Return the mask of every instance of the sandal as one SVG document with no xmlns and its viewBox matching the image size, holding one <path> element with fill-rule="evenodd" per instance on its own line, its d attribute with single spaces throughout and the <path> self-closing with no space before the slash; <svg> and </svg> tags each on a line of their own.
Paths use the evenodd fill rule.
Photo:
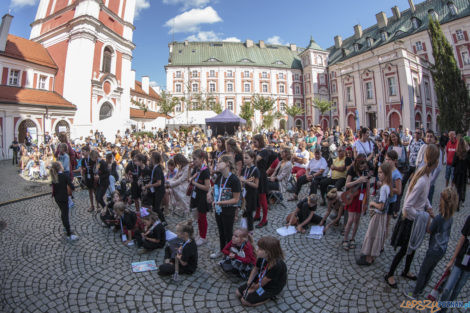
<svg viewBox="0 0 470 313">
<path fill-rule="evenodd" d="M 349 250 L 349 244 L 347 240 L 343 240 L 342 245 L 343 249 L 347 251 Z"/>
<path fill-rule="evenodd" d="M 355 249 L 356 247 L 355 239 L 351 239 L 349 242 L 349 248 L 351 249 Z"/>
<path fill-rule="evenodd" d="M 393 284 L 389 282 L 389 278 L 393 276 L 391 276 L 385 275 L 384 278 L 386 282 L 391 288 L 396 289 L 397 287 L 397 285 L 396 280 Z"/>
<path fill-rule="evenodd" d="M 409 275 L 409 273 L 405 275 L 406 274 L 402 273 L 401 276 L 405 278 L 410 280 L 415 281 L 417 280 L 417 276 L 413 275 Z"/>
<path fill-rule="evenodd" d="M 369 266 L 373 263 L 371 262 L 367 262 L 366 257 L 365 255 L 361 255 L 359 259 L 356 260 L 356 264 L 362 266 Z"/>
</svg>

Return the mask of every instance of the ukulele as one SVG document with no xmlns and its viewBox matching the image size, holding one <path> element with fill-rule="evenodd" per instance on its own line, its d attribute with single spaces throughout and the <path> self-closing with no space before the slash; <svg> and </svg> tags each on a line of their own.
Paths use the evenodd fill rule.
<svg viewBox="0 0 470 313">
<path fill-rule="evenodd" d="M 341 200 L 345 206 L 350 205 L 355 197 L 358 195 L 359 195 L 360 191 L 362 188 L 363 184 L 360 184 L 350 188 L 341 194 Z M 366 176 L 364 171 L 362 176 Z"/>
</svg>

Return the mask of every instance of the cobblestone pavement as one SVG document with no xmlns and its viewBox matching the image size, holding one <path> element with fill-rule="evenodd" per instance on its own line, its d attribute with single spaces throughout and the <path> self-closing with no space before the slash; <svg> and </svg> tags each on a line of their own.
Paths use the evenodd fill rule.
<svg viewBox="0 0 470 313">
<path fill-rule="evenodd" d="M 209 220 L 209 232 L 210 244 L 199 248 L 199 268 L 193 276 L 182 275 L 177 284 L 168 278 L 160 278 L 156 272 L 132 273 L 131 262 L 153 259 L 159 264 L 163 261 L 163 250 L 146 255 L 138 255 L 135 247 L 129 248 L 122 245 L 118 234 L 100 226 L 95 217 L 86 212 L 88 195 L 86 191 L 75 192 L 76 205 L 71 214 L 71 226 L 80 237 L 79 242 L 67 243 L 62 232 L 59 209 L 49 196 L 12 204 L 0 208 L 0 220 L 6 221 L 7 227 L 0 234 L 1 245 L 0 264 L 0 312 L 249 312 L 411 312 L 398 307 L 404 299 L 403 292 L 409 285 L 408 281 L 397 277 L 399 288 L 391 291 L 382 278 L 390 266 L 394 253 L 393 249 L 387 244 L 384 252 L 371 267 L 361 268 L 354 261 L 360 254 L 361 243 L 368 225 L 368 217 L 362 219 L 357 237 L 358 247 L 353 251 L 346 252 L 341 247 L 340 229 L 333 230 L 320 240 L 309 239 L 299 234 L 280 239 L 286 255 L 289 279 L 281 297 L 257 308 L 247 310 L 241 306 L 234 293 L 241 282 L 222 273 L 215 261 L 209 258 L 210 248 L 218 246 L 216 226 L 212 214 Z M 430 285 L 434 285 L 455 247 L 463 223 L 470 211 L 468 206 L 456 214 L 449 247 L 446 257 L 439 265 L 432 278 Z M 255 232 L 255 240 L 266 234 L 275 235 L 275 229 L 282 225 L 287 212 L 278 206 L 269 210 L 269 226 Z M 20 191 L 3 181 L 0 193 L 2 198 L 16 197 Z M 412 265 L 412 271 L 417 274 L 427 246 L 428 238 L 419 250 Z M 470 289 L 467 284 L 458 299 L 466 301 L 470 300 Z M 443 182 L 442 176 L 436 191 L 435 205 Z M 178 219 L 170 217 L 169 221 L 172 229 Z M 396 273 L 400 274 L 403 265 L 403 261 Z M 292 208 L 294 204 L 290 202 L 287 207 Z"/>
<path fill-rule="evenodd" d="M 21 198 L 27 196 L 41 193 L 50 191 L 49 184 L 44 182 L 33 182 L 26 179 L 22 177 L 19 173 L 19 167 L 11 165 L 11 160 L 0 161 L 0 177 L 3 179 L 0 179 L 0 203 Z"/>
</svg>

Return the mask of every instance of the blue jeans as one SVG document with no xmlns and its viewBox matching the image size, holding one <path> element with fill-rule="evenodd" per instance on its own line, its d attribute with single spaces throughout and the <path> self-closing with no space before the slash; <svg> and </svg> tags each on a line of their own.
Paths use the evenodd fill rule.
<svg viewBox="0 0 470 313">
<path fill-rule="evenodd" d="M 454 172 L 454 167 L 453 167 L 450 165 L 446 165 L 445 177 L 446 181 L 451 180 L 453 180 Z"/>
<path fill-rule="evenodd" d="M 456 266 L 454 266 L 448 279 L 443 290 L 442 297 L 441 295 L 440 301 L 454 301 L 457 297 L 469 278 L 470 278 L 470 271 L 466 271 Z M 442 308 L 442 312 L 446 312 L 447 308 Z"/>
</svg>

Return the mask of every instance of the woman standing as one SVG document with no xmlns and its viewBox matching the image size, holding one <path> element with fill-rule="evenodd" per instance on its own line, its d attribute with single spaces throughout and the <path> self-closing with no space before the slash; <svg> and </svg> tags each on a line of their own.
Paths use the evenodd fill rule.
<svg viewBox="0 0 470 313">
<path fill-rule="evenodd" d="M 218 170 L 221 174 L 217 179 L 214 186 L 214 197 L 215 217 L 217 224 L 219 234 L 220 248 L 217 252 L 211 254 L 210 258 L 219 258 L 224 247 L 231 240 L 233 233 L 233 227 L 237 205 L 240 199 L 241 187 L 240 181 L 233 172 L 235 168 L 233 159 L 229 156 L 222 156 L 217 162 Z"/>
<path fill-rule="evenodd" d="M 397 165 L 396 165 L 401 174 L 404 175 L 408 170 L 406 162 L 406 152 L 405 148 L 402 144 L 400 137 L 395 131 L 392 131 L 389 138 L 388 146 L 387 151 L 391 151 L 392 150 L 396 151 L 398 156 Z"/>
<path fill-rule="evenodd" d="M 230 139 L 226 141 L 226 146 L 227 154 L 232 156 L 234 158 L 235 164 L 235 169 L 236 169 L 235 173 L 239 178 L 240 176 L 242 171 L 243 165 L 243 155 L 241 150 L 238 146 L 236 141 L 232 138 L 230 138 Z"/>
<path fill-rule="evenodd" d="M 221 136 L 218 136 L 216 142 L 216 148 L 212 153 L 212 168 L 211 166 L 212 173 L 214 173 L 218 172 L 217 163 L 219 158 L 226 153 L 226 147 L 225 138 Z"/>
<path fill-rule="evenodd" d="M 61 211 L 61 219 L 67 235 L 67 239 L 71 241 L 77 240 L 79 238 L 77 236 L 72 234 L 71 232 L 69 220 L 68 189 L 74 190 L 73 184 L 71 183 L 70 176 L 63 173 L 63 168 L 61 162 L 53 162 L 50 170 L 50 174 L 52 182 L 52 194 L 55 200 Z"/>
<path fill-rule="evenodd" d="M 87 187 L 90 201 L 90 207 L 87 212 L 93 212 L 95 209 L 94 204 L 94 200 L 95 188 L 93 170 L 95 166 L 94 162 L 90 159 L 90 147 L 87 145 L 81 149 L 82 159 L 81 165 L 82 169 L 82 179 L 86 187 Z"/>
<path fill-rule="evenodd" d="M 267 220 L 268 208 L 266 195 L 267 191 L 267 178 L 268 160 L 269 154 L 265 147 L 265 143 L 263 135 L 258 134 L 253 137 L 253 145 L 256 151 L 257 155 L 256 161 L 256 165 L 260 173 L 258 192 L 258 205 L 254 219 L 254 221 L 261 221 L 255 228 L 261 228 L 267 225 L 268 221 Z M 260 207 L 264 208 L 263 209 L 263 216 L 262 221 L 260 215 Z"/>
<path fill-rule="evenodd" d="M 96 150 L 90 151 L 90 159 L 93 161 L 95 165 L 93 170 L 96 193 L 95 195 L 97 204 L 99 204 L 103 209 L 107 206 L 103 198 L 108 188 L 109 184 L 109 174 L 108 167 L 106 161 L 100 158 L 99 154 Z"/>
<path fill-rule="evenodd" d="M 411 280 L 416 280 L 416 276 L 409 273 L 410 267 L 414 256 L 415 250 L 407 254 L 408 247 L 412 230 L 413 224 L 418 213 L 420 214 L 426 210 L 432 218 L 433 214 L 432 208 L 427 197 L 429 191 L 431 179 L 431 174 L 438 164 L 440 155 L 439 148 L 435 145 L 428 145 L 425 152 L 425 166 L 418 170 L 413 176 L 410 182 L 403 207 L 399 218 L 393 232 L 391 242 L 394 247 L 400 247 L 400 249 L 393 259 L 389 272 L 384 277 L 388 285 L 393 288 L 397 288 L 397 284 L 394 275 L 395 271 L 402 259 L 406 255 L 406 264 L 401 276 Z"/>
<path fill-rule="evenodd" d="M 240 180 L 243 185 L 242 196 L 245 200 L 245 209 L 244 216 L 247 220 L 248 231 L 253 232 L 253 214 L 256 209 L 257 205 L 257 193 L 259 185 L 259 178 L 260 172 L 254 164 L 256 157 L 256 153 L 251 150 L 244 152 L 244 162 L 246 166 L 243 170 L 243 175 L 240 176 Z"/>
<path fill-rule="evenodd" d="M 165 179 L 163 171 L 161 166 L 162 158 L 160 153 L 156 151 L 151 153 L 150 162 L 152 167 L 149 184 L 143 186 L 151 195 L 153 211 L 157 213 L 158 217 L 164 226 L 168 225 L 167 224 L 163 212 L 161 208 L 161 204 L 165 191 Z"/>
<path fill-rule="evenodd" d="M 166 183 L 167 191 L 170 195 L 170 207 L 174 213 L 183 215 L 188 210 L 190 202 L 190 198 L 186 194 L 188 187 L 188 181 L 190 168 L 189 167 L 189 161 L 181 154 L 176 154 L 173 158 L 174 162 L 178 169 L 176 176 L 170 179 L 168 179 Z"/>
<path fill-rule="evenodd" d="M 198 223 L 199 237 L 195 243 L 199 246 L 207 242 L 206 238 L 208 225 L 207 222 L 207 213 L 208 209 L 207 194 L 210 189 L 210 171 L 206 164 L 206 153 L 199 149 L 193 152 L 193 160 L 191 177 L 189 179 L 189 183 L 193 185 L 190 191 L 190 207 L 192 210 L 197 209 L 197 219 Z"/>
<path fill-rule="evenodd" d="M 459 205 L 457 210 L 459 210 L 461 205 L 465 202 L 465 198 L 467 181 L 467 175 L 468 169 L 470 165 L 470 154 L 467 150 L 466 144 L 464 139 L 460 138 L 452 164 L 454 168 L 453 184 L 454 184 L 457 190 L 459 198 Z"/>
</svg>

